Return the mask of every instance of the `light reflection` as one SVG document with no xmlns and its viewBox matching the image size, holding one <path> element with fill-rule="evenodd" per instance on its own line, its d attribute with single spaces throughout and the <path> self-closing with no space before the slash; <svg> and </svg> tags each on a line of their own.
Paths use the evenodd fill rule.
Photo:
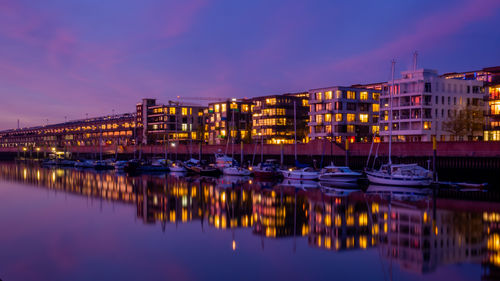
<svg viewBox="0 0 500 281">
<path fill-rule="evenodd" d="M 357 195 L 346 197 L 339 197 L 322 194 L 318 191 L 298 191 L 281 187 L 263 188 L 261 183 L 248 181 L 227 187 L 221 187 L 215 179 L 193 178 L 188 181 L 182 178 L 148 175 L 133 177 L 113 172 L 106 173 L 73 169 L 48 169 L 35 166 L 12 165 L 0 165 L 0 177 L 26 183 L 38 188 L 62 191 L 88 197 L 96 197 L 111 201 L 123 202 L 135 207 L 137 217 L 146 224 L 165 223 L 167 228 L 170 224 L 181 224 L 197 221 L 214 229 L 225 230 L 247 229 L 263 239 L 298 238 L 296 243 L 306 243 L 311 247 L 332 251 L 343 251 L 378 247 L 382 257 L 400 264 L 406 270 L 421 272 L 431 272 L 441 265 L 466 262 L 481 263 L 486 275 L 500 268 L 500 213 L 490 210 L 476 213 L 443 209 L 434 210 L 427 204 L 394 204 L 390 207 L 388 202 Z M 236 250 L 236 239 L 232 238 L 232 251 Z"/>
</svg>

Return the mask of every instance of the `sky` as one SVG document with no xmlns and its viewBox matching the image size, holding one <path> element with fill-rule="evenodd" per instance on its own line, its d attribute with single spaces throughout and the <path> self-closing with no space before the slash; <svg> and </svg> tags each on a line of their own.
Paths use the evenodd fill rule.
<svg viewBox="0 0 500 281">
<path fill-rule="evenodd" d="M 418 51 L 418 67 L 436 69 L 441 73 L 473 70 L 500 64 L 500 0 L 388 0 L 380 1 L 310 0 L 263 0 L 245 1 L 223 0 L 73 0 L 0 0 L 0 130 L 17 127 L 17 120 L 25 127 L 85 118 L 86 114 L 97 116 L 135 111 L 135 103 L 146 97 L 165 102 L 181 97 L 181 102 L 203 104 L 218 98 L 236 98 L 304 91 L 321 87 L 385 81 L 390 78 L 390 61 L 395 58 L 397 73 L 412 66 L 412 53 Z"/>
</svg>

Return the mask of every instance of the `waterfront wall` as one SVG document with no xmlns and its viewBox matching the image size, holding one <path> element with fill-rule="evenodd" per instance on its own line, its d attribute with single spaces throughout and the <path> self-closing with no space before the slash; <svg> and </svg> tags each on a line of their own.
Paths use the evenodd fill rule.
<svg viewBox="0 0 500 281">
<path fill-rule="evenodd" d="M 500 157 L 500 142 L 437 142 L 437 155 L 441 157 L 472 157 L 483 158 Z M 319 140 L 304 144 L 297 144 L 297 154 L 300 156 L 345 156 L 345 144 L 332 144 L 328 142 Z M 397 157 L 432 157 L 432 142 L 397 142 L 392 144 L 392 156 Z M 109 145 L 102 148 L 103 154 L 115 154 L 116 150 L 119 154 L 133 154 L 135 150 L 141 150 L 143 154 L 164 154 L 164 146 L 160 145 L 135 146 L 119 146 Z M 277 145 L 265 144 L 263 147 L 263 154 L 267 156 L 272 155 L 281 155 L 282 150 L 285 156 L 294 156 L 294 145 Z M 167 150 L 169 154 L 190 155 L 188 154 L 198 155 L 200 149 L 198 144 L 188 145 L 181 144 L 174 147 L 169 146 Z M 348 148 L 350 156 L 368 156 L 370 151 L 371 143 L 351 143 Z M 76 154 L 94 154 L 99 153 L 100 149 L 98 146 L 69 146 L 64 148 L 58 148 L 59 151 L 67 151 Z M 202 150 L 204 155 L 212 155 L 217 152 L 232 154 L 232 146 L 220 145 L 203 145 Z M 253 155 L 260 156 L 262 146 L 259 144 L 245 144 L 242 152 L 246 155 Z M 0 148 L 0 153 L 5 154 L 15 153 L 36 155 L 36 151 L 28 149 L 25 153 L 21 148 L 10 147 L 8 148 Z M 372 154 L 375 154 L 378 145 L 378 155 L 382 157 L 388 156 L 388 143 L 374 144 Z M 234 144 L 234 154 L 239 156 L 241 148 L 239 144 Z M 46 152 L 50 152 L 51 148 L 45 147 L 40 147 L 39 154 Z"/>
</svg>

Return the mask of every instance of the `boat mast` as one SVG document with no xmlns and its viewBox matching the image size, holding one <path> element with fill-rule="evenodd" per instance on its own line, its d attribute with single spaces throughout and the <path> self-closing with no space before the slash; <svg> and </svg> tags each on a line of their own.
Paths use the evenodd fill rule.
<svg viewBox="0 0 500 281">
<path fill-rule="evenodd" d="M 394 86 L 394 80 L 395 64 L 395 60 L 393 59 L 391 63 L 391 74 L 392 76 L 391 80 L 392 80 L 390 89 L 389 90 L 389 155 L 388 164 L 391 165 L 392 163 L 391 155 L 392 145 L 392 120 L 393 116 L 392 109 L 393 104 L 392 103 L 392 93 L 393 95 L 395 89 Z"/>
<path fill-rule="evenodd" d="M 297 132 L 296 115 L 296 101 L 294 101 L 294 155 L 295 163 L 297 163 Z"/>
<path fill-rule="evenodd" d="M 167 161 L 168 157 L 168 153 L 167 151 L 168 147 L 166 138 L 167 139 L 168 139 L 167 134 L 167 107 L 164 107 L 163 110 L 164 114 L 164 118 L 163 122 L 164 128 L 165 131 L 163 136 L 164 150 L 164 156 L 166 161 L 169 162 Z"/>
<path fill-rule="evenodd" d="M 231 109 L 232 111 L 232 123 L 230 133 L 232 144 L 232 151 L 231 158 L 234 159 L 234 151 L 235 137 L 232 136 L 232 132 L 235 131 L 235 109 L 233 108 L 231 108 L 232 107 L 232 102 L 230 107 Z M 236 135 L 236 132 L 235 133 Z"/>
</svg>

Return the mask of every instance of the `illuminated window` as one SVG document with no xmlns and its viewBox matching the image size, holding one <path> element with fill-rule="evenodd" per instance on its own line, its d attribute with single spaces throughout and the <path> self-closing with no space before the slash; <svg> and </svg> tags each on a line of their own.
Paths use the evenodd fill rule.
<svg viewBox="0 0 500 281">
<path fill-rule="evenodd" d="M 335 121 L 337 122 L 341 122 L 342 120 L 342 114 L 338 113 L 339 114 L 335 114 Z"/>
<path fill-rule="evenodd" d="M 249 110 L 249 105 L 245 104 L 244 104 L 240 107 L 242 108 L 242 112 L 248 112 Z"/>
<path fill-rule="evenodd" d="M 431 122 L 429 121 L 425 121 L 423 124 L 425 130 L 430 130 L 431 128 Z"/>
<path fill-rule="evenodd" d="M 221 104 L 221 112 L 226 112 L 226 104 L 224 103 L 225 104 Z"/>
<path fill-rule="evenodd" d="M 188 113 L 188 109 L 186 107 L 182 107 L 184 108 L 181 108 L 181 114 L 183 115 L 187 115 Z"/>
<path fill-rule="evenodd" d="M 316 115 L 316 123 L 321 124 L 323 121 L 323 115 Z"/>
<path fill-rule="evenodd" d="M 378 93 L 374 92 L 373 94 L 372 92 L 372 96 L 373 100 L 378 101 L 380 96 L 380 93 Z"/>
<path fill-rule="evenodd" d="M 492 116 L 493 115 L 499 115 L 500 113 L 500 101 L 492 101 L 490 102 L 489 103 Z"/>
<path fill-rule="evenodd" d="M 343 98 L 342 97 L 342 91 L 338 90 L 336 90 L 335 94 L 337 99 Z"/>
<path fill-rule="evenodd" d="M 379 104 L 374 103 L 373 105 L 372 103 L 372 111 L 375 112 L 379 112 Z"/>
<path fill-rule="evenodd" d="M 372 126 L 372 133 L 375 134 L 379 134 L 379 126 Z"/>
<path fill-rule="evenodd" d="M 368 92 L 364 91 L 362 92 L 360 92 L 360 100 L 367 100 L 368 98 Z"/>
<path fill-rule="evenodd" d="M 187 129 L 188 125 L 186 124 L 182 124 L 182 131 L 187 131 Z"/>
<path fill-rule="evenodd" d="M 169 110 L 169 114 L 174 115 L 176 114 L 176 108 L 174 107 L 170 107 Z"/>
<path fill-rule="evenodd" d="M 266 104 L 271 105 L 275 105 L 276 103 L 276 98 L 269 98 L 267 99 L 266 100 Z"/>
<path fill-rule="evenodd" d="M 329 114 L 325 114 L 325 122 L 331 122 L 331 116 L 333 115 Z"/>
<path fill-rule="evenodd" d="M 325 100 L 329 100 L 332 99 L 332 91 L 329 91 L 325 92 Z"/>
<path fill-rule="evenodd" d="M 216 113 L 220 112 L 220 104 L 215 104 L 214 109 L 215 107 L 215 111 Z"/>
<path fill-rule="evenodd" d="M 356 97 L 356 93 L 353 91 L 347 91 L 347 99 L 355 99 Z"/>
<path fill-rule="evenodd" d="M 354 130 L 354 125 L 347 125 L 347 131 L 348 133 L 352 133 L 356 130 Z"/>
<path fill-rule="evenodd" d="M 368 114 L 359 114 L 359 120 L 364 123 L 368 122 Z"/>
<path fill-rule="evenodd" d="M 316 99 L 318 100 L 322 100 L 322 92 L 318 92 L 317 94 L 316 92 Z"/>
<path fill-rule="evenodd" d="M 355 120 L 355 114 L 347 114 L 347 122 L 354 122 Z"/>
<path fill-rule="evenodd" d="M 238 108 L 237 103 L 233 102 L 230 104 L 230 109 L 232 109 L 233 110 Z"/>
<path fill-rule="evenodd" d="M 309 101 L 307 99 L 303 99 L 302 102 L 302 106 L 306 107 L 309 106 Z"/>
</svg>

